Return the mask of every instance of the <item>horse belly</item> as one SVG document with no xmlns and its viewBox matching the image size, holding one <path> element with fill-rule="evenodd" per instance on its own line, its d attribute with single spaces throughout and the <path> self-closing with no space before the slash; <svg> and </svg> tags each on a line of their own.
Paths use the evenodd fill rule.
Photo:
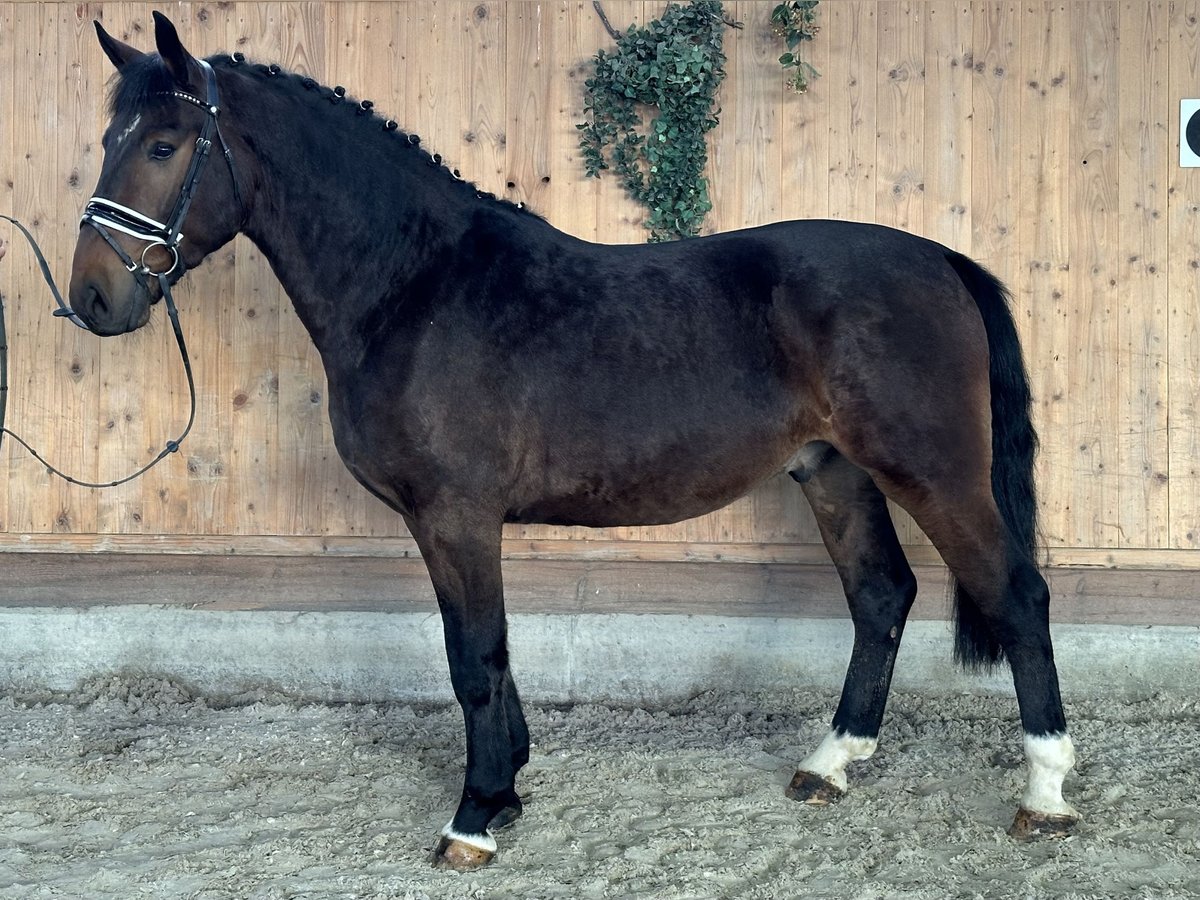
<svg viewBox="0 0 1200 900">
<path fill-rule="evenodd" d="M 549 468 L 541 474 L 542 490 L 510 508 L 508 519 L 513 522 L 600 527 L 670 524 L 710 513 L 742 497 L 770 477 L 783 471 L 794 450 L 790 441 L 781 440 L 766 447 L 746 441 L 737 452 L 716 453 L 699 450 L 689 453 L 672 452 L 649 463 L 643 460 L 624 469 L 601 465 L 579 469 L 575 475 Z"/>
</svg>

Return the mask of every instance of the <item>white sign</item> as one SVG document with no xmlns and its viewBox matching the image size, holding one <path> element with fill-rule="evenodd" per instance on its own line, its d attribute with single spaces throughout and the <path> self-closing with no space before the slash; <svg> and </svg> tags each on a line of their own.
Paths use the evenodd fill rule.
<svg viewBox="0 0 1200 900">
<path fill-rule="evenodd" d="M 1181 99 L 1180 104 L 1180 167 L 1200 167 L 1200 99 Z"/>
</svg>

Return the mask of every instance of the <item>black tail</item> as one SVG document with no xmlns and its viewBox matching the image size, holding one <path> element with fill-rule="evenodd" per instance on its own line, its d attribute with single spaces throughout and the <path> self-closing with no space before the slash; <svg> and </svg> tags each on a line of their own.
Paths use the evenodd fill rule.
<svg viewBox="0 0 1200 900">
<path fill-rule="evenodd" d="M 1038 538 L 1036 499 L 1033 471 L 1038 442 L 1030 417 L 1031 399 L 1028 377 L 1009 303 L 1009 295 L 1003 284 L 982 266 L 955 251 L 947 251 L 947 260 L 975 300 L 983 320 L 988 340 L 992 423 L 992 489 L 995 500 L 1012 538 L 1016 550 L 1036 565 Z M 974 603 L 960 585 L 955 584 L 955 657 L 965 668 L 991 668 L 1003 659 L 1003 649 Z"/>
</svg>

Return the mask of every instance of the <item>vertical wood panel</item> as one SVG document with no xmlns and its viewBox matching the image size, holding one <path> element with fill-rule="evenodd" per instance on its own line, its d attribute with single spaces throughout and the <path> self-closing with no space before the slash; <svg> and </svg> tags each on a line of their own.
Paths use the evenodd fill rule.
<svg viewBox="0 0 1200 900">
<path fill-rule="evenodd" d="M 1044 540 L 1056 546 L 1065 545 L 1074 513 L 1070 503 L 1071 469 L 1065 462 L 1072 454 L 1069 430 L 1076 390 L 1071 385 L 1068 361 L 1071 345 L 1070 276 L 1070 173 L 1073 169 L 1067 124 L 1072 114 L 1068 65 L 1070 54 L 1070 11 L 1064 2 L 1033 2 L 1023 8 L 1020 37 L 1021 65 L 1020 117 L 1023 124 L 1019 174 L 1020 266 L 1014 285 L 1024 299 L 1028 315 L 1024 347 L 1031 378 L 1035 419 L 1042 445 L 1036 466 Z"/>
<path fill-rule="evenodd" d="M 505 19 L 505 79 L 507 90 L 505 133 L 505 165 L 504 196 L 515 202 L 522 202 L 535 210 L 546 210 L 551 195 L 554 170 L 552 143 L 555 137 L 554 123 L 561 122 L 566 113 L 563 92 L 559 87 L 561 72 L 557 67 L 557 41 L 560 35 L 558 23 L 565 13 L 562 4 L 548 3 L 509 4 Z"/>
<path fill-rule="evenodd" d="M 828 5 L 822 12 L 825 22 L 820 38 L 830 43 L 830 60 L 827 73 L 828 129 L 830 168 L 829 203 L 831 217 L 850 220 L 875 221 L 875 207 L 877 104 L 878 33 L 876 3 L 847 2 Z"/>
<path fill-rule="evenodd" d="M 1120 54 L 1118 143 L 1119 257 L 1118 363 L 1117 420 L 1120 433 L 1117 445 L 1118 541 L 1122 547 L 1166 547 L 1169 531 L 1166 343 L 1167 339 L 1167 204 L 1168 126 L 1166 3 L 1124 2 L 1119 9 Z"/>
<path fill-rule="evenodd" d="M 277 470 L 279 331 L 281 290 L 262 254 L 250 242 L 243 242 L 235 269 L 233 294 L 222 307 L 217 323 L 220 343 L 217 373 L 218 427 L 222 433 L 229 478 L 222 482 L 216 505 L 222 513 L 227 534 L 269 534 L 276 525 L 280 501 L 275 479 L 263 475 Z M 235 45 L 253 61 L 269 64 L 279 58 L 276 37 L 285 18 L 282 2 L 238 4 Z"/>
<path fill-rule="evenodd" d="M 1118 69 L 1118 5 L 1105 2 L 1081 2 L 1072 6 L 1072 86 L 1071 147 L 1073 167 L 1071 186 L 1071 309 L 1073 320 L 1073 346 L 1070 356 L 1071 390 L 1091 398 L 1087 404 L 1073 403 L 1071 456 L 1059 462 L 1072 467 L 1070 544 L 1077 546 L 1116 547 L 1119 539 L 1120 519 L 1115 473 L 1117 463 L 1116 350 L 1119 345 L 1117 295 L 1118 202 L 1116 129 L 1119 98 Z"/>
<path fill-rule="evenodd" d="M 534 206 L 544 213 L 548 220 L 564 230 L 586 240 L 596 240 L 598 236 L 597 218 L 600 192 L 610 181 L 584 177 L 577 124 L 584 122 L 585 83 L 593 71 L 591 59 L 596 49 L 608 38 L 590 3 L 585 0 L 568 0 L 554 5 L 552 71 L 549 76 L 550 88 L 554 101 L 548 104 L 550 119 L 539 126 L 548 133 L 547 140 L 551 157 L 552 187 L 539 200 L 545 207 Z M 515 161 L 520 155 L 518 144 L 509 145 L 510 161 Z M 543 11 L 540 27 L 546 34 L 549 12 Z M 510 69 L 515 59 L 510 51 Z M 551 4 L 542 4 L 543 9 L 551 8 Z"/>
<path fill-rule="evenodd" d="M 973 45 L 971 6 L 961 0 L 946 0 L 927 4 L 924 61 L 926 69 L 925 90 L 925 190 L 923 218 L 928 236 L 968 255 L 972 253 L 971 226 L 973 213 L 972 182 L 972 120 L 974 115 L 971 67 L 965 63 Z"/>
<path fill-rule="evenodd" d="M 6 124 L 0 128 L 0 212 L 10 215 L 19 215 L 15 192 L 17 177 L 15 166 L 14 92 L 0 84 L 0 121 Z M 6 222 L 0 222 L 0 239 L 7 247 L 6 258 L 0 262 L 0 297 L 8 331 L 8 343 L 13 344 L 16 318 L 14 305 L 19 264 L 18 258 L 23 252 L 19 244 L 21 235 Z M 6 487 L 0 491 L 0 530 L 13 530 L 10 519 L 10 493 L 17 489 L 16 465 L 10 466 L 14 442 L 7 435 L 0 435 L 3 440 L 0 444 L 0 477 Z M 0 71 L 15 72 L 15 12 L 13 3 L 0 3 Z M 12 423 L 17 403 L 11 389 L 7 409 L 8 423 Z M 17 352 L 14 346 L 9 357 Z"/>
<path fill-rule="evenodd" d="M 828 119 L 830 108 L 843 87 L 827 79 L 832 58 L 828 27 L 817 33 L 816 40 L 802 44 L 801 53 L 823 76 L 812 81 L 804 95 L 796 94 L 787 86 L 781 90 L 778 141 L 782 155 L 780 219 L 831 217 L 830 196 L 831 154 Z M 784 42 L 771 32 L 768 20 L 763 26 L 768 32 L 768 49 L 764 50 L 763 75 L 785 84 L 786 76 L 776 60 L 784 49 Z M 769 9 L 764 8 L 758 16 L 769 20 Z"/>
<path fill-rule="evenodd" d="M 60 381 L 67 373 L 57 357 L 58 336 L 52 329 L 48 310 L 40 310 L 44 299 L 34 258 L 26 251 L 7 257 L 18 280 L 9 305 L 21 312 L 10 320 L 8 339 L 10 347 L 10 427 L 38 442 L 48 459 L 69 465 L 62 424 L 57 419 L 56 407 L 62 391 Z M 22 79 L 22 104 L 12 117 L 14 201 L 17 215 L 42 245 L 50 260 L 59 260 L 65 255 L 60 248 L 56 196 L 58 100 L 57 78 Z M 9 519 L 12 530 L 42 532 L 53 531 L 56 522 L 69 522 L 69 507 L 64 504 L 63 490 L 46 474 L 43 468 L 22 452 L 13 458 Z M 18 4 L 15 8 L 13 72 L 54 72 L 58 64 L 59 29 L 54 6 Z M 24 485 L 37 486 L 35 491 L 22 490 Z M 16 448 L 9 442 L 9 453 Z"/>
<path fill-rule="evenodd" d="M 1175 110 L 1180 98 L 1200 96 L 1200 2 L 1172 2 L 1169 25 L 1169 81 L 1173 120 L 1170 125 L 1171 178 L 1168 192 L 1169 248 L 1168 388 L 1170 537 L 1171 547 L 1200 548 L 1200 169 L 1182 169 L 1176 162 L 1180 137 Z"/>
</svg>

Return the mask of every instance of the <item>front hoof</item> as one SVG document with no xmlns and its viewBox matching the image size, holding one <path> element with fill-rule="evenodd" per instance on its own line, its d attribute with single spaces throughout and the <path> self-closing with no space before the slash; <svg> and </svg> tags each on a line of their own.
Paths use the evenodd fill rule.
<svg viewBox="0 0 1200 900">
<path fill-rule="evenodd" d="M 1017 812 L 1013 822 L 1008 831 L 1009 835 L 1018 841 L 1031 841 L 1041 839 L 1057 839 L 1069 836 L 1080 820 L 1076 815 L 1051 814 L 1035 812 L 1022 807 Z"/>
<path fill-rule="evenodd" d="M 442 835 L 433 856 L 433 865 L 437 868 L 448 869 L 456 871 L 471 871 L 488 864 L 495 857 L 495 851 L 476 846 L 459 839 Z"/>
<path fill-rule="evenodd" d="M 798 769 L 785 791 L 785 795 L 793 800 L 815 806 L 826 806 L 841 799 L 845 792 L 840 788 L 821 776 Z"/>
</svg>

